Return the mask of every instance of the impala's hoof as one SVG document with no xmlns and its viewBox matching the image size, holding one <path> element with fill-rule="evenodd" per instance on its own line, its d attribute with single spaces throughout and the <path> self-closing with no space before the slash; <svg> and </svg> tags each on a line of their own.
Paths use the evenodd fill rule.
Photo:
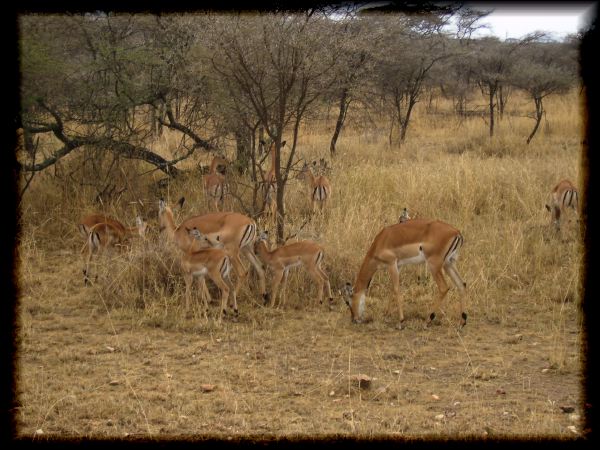
<svg viewBox="0 0 600 450">
<path fill-rule="evenodd" d="M 464 311 L 461 315 L 462 320 L 461 321 L 460 328 L 462 328 L 466 325 L 467 321 L 467 315 Z"/>
</svg>

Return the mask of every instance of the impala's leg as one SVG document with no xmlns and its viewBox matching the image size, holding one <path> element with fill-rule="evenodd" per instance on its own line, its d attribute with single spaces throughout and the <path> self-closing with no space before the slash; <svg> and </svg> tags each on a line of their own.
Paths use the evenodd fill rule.
<svg viewBox="0 0 600 450">
<path fill-rule="evenodd" d="M 241 250 L 257 272 L 259 279 L 259 284 L 263 299 L 267 302 L 269 301 L 269 297 L 266 291 L 265 280 L 265 273 L 263 269 L 262 264 L 258 259 L 251 247 L 252 246 L 244 246 Z"/>
<path fill-rule="evenodd" d="M 218 268 L 217 267 L 214 271 L 209 273 L 210 276 L 214 283 L 218 286 L 221 291 L 221 307 L 222 315 L 219 316 L 219 322 L 223 314 L 226 315 L 226 309 L 227 301 L 229 293 L 229 287 L 222 278 Z"/>
<path fill-rule="evenodd" d="M 333 305 L 333 299 L 329 278 L 327 274 L 322 268 L 319 264 L 316 267 L 318 271 L 321 275 L 324 281 L 325 287 L 327 291 L 327 293 L 329 304 L 329 308 L 332 309 Z"/>
<path fill-rule="evenodd" d="M 436 260 L 429 259 L 427 262 L 430 271 L 437 285 L 439 292 L 438 298 L 429 317 L 427 324 L 429 325 L 435 318 L 437 310 L 439 311 L 441 304 L 449 289 L 448 285 L 442 273 L 442 264 Z"/>
<path fill-rule="evenodd" d="M 560 231 L 560 220 L 561 212 L 560 208 L 555 206 L 552 211 L 552 222 L 556 231 Z"/>
<path fill-rule="evenodd" d="M 204 310 L 203 313 L 206 320 L 208 317 L 208 306 L 211 301 L 212 303 L 212 298 L 206 284 L 206 280 L 204 276 L 198 276 L 197 279 L 197 289 L 200 293 L 201 298 L 203 303 L 203 308 Z"/>
<path fill-rule="evenodd" d="M 315 265 L 307 265 L 307 271 L 315 283 L 317 288 L 317 303 L 322 305 L 322 298 L 325 281 L 322 276 L 317 269 Z"/>
<path fill-rule="evenodd" d="M 282 268 L 275 268 L 274 271 L 272 283 L 271 298 L 271 303 L 274 307 L 276 304 L 277 295 L 279 286 L 284 274 L 284 269 Z M 268 299 L 265 303 L 266 306 L 268 302 Z"/>
<path fill-rule="evenodd" d="M 388 266 L 388 270 L 392 281 L 394 293 L 396 299 L 399 312 L 399 317 L 401 324 L 404 320 L 403 305 L 403 299 L 400 292 L 399 271 L 396 261 L 392 261 Z"/>
<path fill-rule="evenodd" d="M 283 284 L 282 289 L 281 300 L 279 304 L 280 307 L 283 307 L 287 302 L 287 283 L 289 272 L 289 270 L 284 270 L 283 277 Z"/>
<path fill-rule="evenodd" d="M 466 283 L 462 279 L 459 274 L 453 262 L 447 262 L 444 267 L 445 272 L 446 272 L 456 286 L 459 291 L 460 299 L 461 321 L 461 327 L 465 326 L 467 319 L 467 315 L 465 311 L 465 305 Z"/>
<path fill-rule="evenodd" d="M 192 274 L 186 271 L 183 275 L 185 283 L 186 288 L 185 293 L 185 313 L 187 314 L 189 307 L 191 295 L 191 287 L 193 283 L 193 278 L 194 278 Z"/>
<path fill-rule="evenodd" d="M 246 279 L 247 275 L 247 271 L 242 262 L 240 258 L 239 252 L 238 248 L 234 250 L 230 251 L 230 260 L 234 270 L 237 278 L 234 290 L 236 296 L 242 283 Z"/>
</svg>

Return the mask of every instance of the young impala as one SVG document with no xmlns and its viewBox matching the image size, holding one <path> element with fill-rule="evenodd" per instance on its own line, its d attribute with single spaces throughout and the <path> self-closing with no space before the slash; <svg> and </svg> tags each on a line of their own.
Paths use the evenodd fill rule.
<svg viewBox="0 0 600 450">
<path fill-rule="evenodd" d="M 274 271 L 271 293 L 272 304 L 275 305 L 279 286 L 283 277 L 283 299 L 280 303 L 280 306 L 286 302 L 286 286 L 289 269 L 296 266 L 304 266 L 309 274 L 313 279 L 317 286 L 318 293 L 317 298 L 319 303 L 322 303 L 323 289 L 326 288 L 329 301 L 331 307 L 333 300 L 328 276 L 321 267 L 324 256 L 324 252 L 323 247 L 312 241 L 305 240 L 284 245 L 271 251 L 267 246 L 268 236 L 267 232 L 263 231 L 260 235 L 255 245 L 255 249 L 257 254 L 264 264 L 270 267 Z"/>
<path fill-rule="evenodd" d="M 309 187 L 309 193 L 313 212 L 315 212 L 317 203 L 321 211 L 323 210 L 331 196 L 331 186 L 329 181 L 326 176 L 322 175 L 317 176 L 316 177 L 306 161 L 297 177 L 297 178 L 306 181 Z M 316 161 L 313 161 L 312 166 L 316 169 Z"/>
<path fill-rule="evenodd" d="M 213 206 L 216 211 L 219 211 L 219 204 L 223 208 L 224 198 L 227 188 L 224 175 L 218 171 L 219 167 L 223 167 L 222 172 L 227 167 L 228 163 L 225 159 L 219 156 L 215 156 L 212 161 L 209 171 L 209 173 L 203 176 L 203 184 L 205 196 L 210 208 L 211 200 Z"/>
<path fill-rule="evenodd" d="M 263 299 L 269 299 L 265 287 L 264 271 L 252 248 L 256 238 L 256 224 L 252 219 L 240 213 L 230 212 L 209 213 L 204 215 L 190 217 L 182 222 L 179 226 L 175 226 L 172 209 L 161 199 L 159 203 L 159 226 L 161 231 L 165 230 L 170 239 L 184 252 L 196 251 L 202 248 L 201 244 L 190 236 L 188 231 L 196 227 L 212 243 L 220 242 L 230 258 L 230 261 L 237 276 L 237 280 L 233 295 L 236 296 L 240 286 L 247 275 L 247 271 L 241 261 L 240 254 L 244 255 L 256 270 Z"/>
<path fill-rule="evenodd" d="M 88 229 L 87 240 L 85 245 L 82 250 L 87 249 L 84 271 L 84 285 L 90 283 L 90 266 L 93 255 L 102 253 L 109 248 L 122 248 L 126 246 L 131 238 L 137 235 L 144 237 L 146 232 L 147 224 L 138 216 L 136 219 L 136 227 L 126 227 L 119 222 L 113 219 L 109 222 L 96 223 Z M 80 232 L 83 225 L 80 223 Z"/>
<path fill-rule="evenodd" d="M 403 302 L 400 294 L 399 273 L 400 265 L 426 263 L 438 287 L 439 296 L 429 317 L 428 324 L 433 320 L 449 288 L 442 272 L 442 268 L 460 291 L 461 326 L 466 325 L 467 315 L 464 310 L 464 297 L 466 286 L 455 267 L 458 252 L 463 242 L 463 237 L 457 229 L 443 222 L 423 219 L 413 219 L 400 223 L 391 225 L 383 228 L 372 243 L 363 261 L 353 287 L 349 282 L 343 288 L 346 303 L 350 308 L 353 322 L 358 323 L 363 319 L 365 304 L 365 297 L 374 273 L 382 266 L 387 266 L 391 277 L 399 311 L 400 321 L 404 321 Z"/>
<path fill-rule="evenodd" d="M 189 251 L 184 253 L 181 259 L 181 266 L 186 287 L 186 291 L 185 295 L 186 301 L 185 311 L 188 312 L 191 295 L 191 288 L 194 278 L 198 278 L 199 282 L 203 288 L 202 291 L 202 296 L 204 300 L 204 313 L 206 318 L 207 306 L 207 291 L 204 279 L 207 275 L 217 286 L 221 291 L 221 309 L 224 316 L 226 313 L 226 308 L 230 290 L 230 284 L 229 275 L 231 268 L 231 261 L 225 250 L 221 248 L 211 247 L 213 243 L 210 239 L 203 235 L 196 227 L 188 231 L 189 236 L 201 243 L 202 249 L 194 251 Z M 235 317 L 238 315 L 238 309 L 234 292 L 232 305 Z"/>
<path fill-rule="evenodd" d="M 578 202 L 579 194 L 577 189 L 568 179 L 563 179 L 557 184 L 549 195 L 545 206 L 547 210 L 552 213 L 552 223 L 557 231 L 560 231 L 560 218 L 570 207 L 574 212 L 576 217 L 578 218 Z"/>
</svg>

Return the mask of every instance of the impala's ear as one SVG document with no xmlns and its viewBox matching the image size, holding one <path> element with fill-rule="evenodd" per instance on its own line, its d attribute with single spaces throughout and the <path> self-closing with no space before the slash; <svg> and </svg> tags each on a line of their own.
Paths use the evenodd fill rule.
<svg viewBox="0 0 600 450">
<path fill-rule="evenodd" d="M 177 204 L 178 204 L 180 209 L 183 208 L 183 204 L 185 203 L 185 197 L 182 196 L 178 201 Z"/>
<path fill-rule="evenodd" d="M 281 147 L 284 147 L 286 145 L 286 141 L 285 140 L 281 142 Z"/>
<path fill-rule="evenodd" d="M 316 160 L 313 160 L 312 163 L 313 166 L 316 166 L 317 164 Z"/>
<path fill-rule="evenodd" d="M 545 208 L 549 211 L 551 211 L 551 209 L 549 205 L 547 204 L 545 204 Z"/>
</svg>

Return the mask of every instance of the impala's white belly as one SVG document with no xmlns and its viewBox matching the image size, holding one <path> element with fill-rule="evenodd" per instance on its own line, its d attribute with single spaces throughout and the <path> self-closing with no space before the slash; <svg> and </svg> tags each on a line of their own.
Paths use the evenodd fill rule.
<svg viewBox="0 0 600 450">
<path fill-rule="evenodd" d="M 300 261 L 293 261 L 295 262 L 290 262 L 290 263 L 285 265 L 285 269 L 286 271 L 290 269 L 291 268 L 296 267 L 301 265 L 303 263 Z"/>
<path fill-rule="evenodd" d="M 208 272 L 207 268 L 205 267 L 194 270 L 192 273 L 192 275 L 197 277 L 198 276 L 205 276 Z"/>
<path fill-rule="evenodd" d="M 397 263 L 398 268 L 403 265 L 416 264 L 424 263 L 426 260 L 426 258 L 422 250 L 422 244 L 419 244 L 418 254 L 414 256 L 402 258 L 397 259 L 396 263 Z"/>
</svg>

